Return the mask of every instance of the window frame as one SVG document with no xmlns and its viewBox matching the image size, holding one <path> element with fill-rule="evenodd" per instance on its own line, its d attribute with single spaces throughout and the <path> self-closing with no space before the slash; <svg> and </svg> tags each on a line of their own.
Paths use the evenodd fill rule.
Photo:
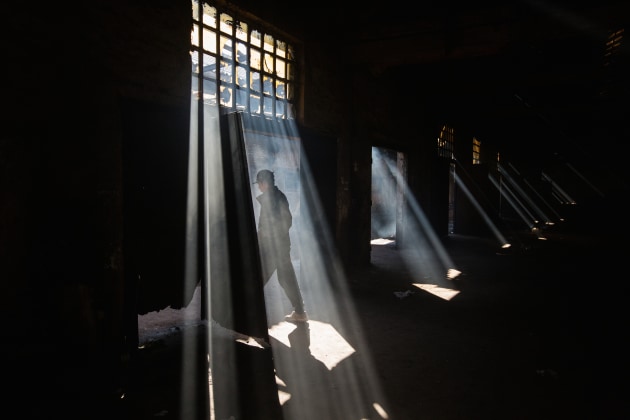
<svg viewBox="0 0 630 420">
<path fill-rule="evenodd" d="M 220 106 L 221 112 L 244 112 L 250 115 L 279 120 L 293 120 L 297 118 L 297 108 L 299 87 L 298 78 L 298 57 L 295 39 L 277 29 L 272 27 L 244 11 L 220 1 L 208 2 L 201 0 L 192 0 L 191 62 L 192 74 L 192 95 L 203 99 L 203 105 Z"/>
</svg>

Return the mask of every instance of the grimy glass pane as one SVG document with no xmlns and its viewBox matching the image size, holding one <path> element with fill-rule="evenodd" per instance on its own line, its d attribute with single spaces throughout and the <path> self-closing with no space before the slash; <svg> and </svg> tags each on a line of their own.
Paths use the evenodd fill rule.
<svg viewBox="0 0 630 420">
<path fill-rule="evenodd" d="M 284 116 L 285 110 L 285 103 L 282 101 L 276 101 L 276 117 L 280 117 Z"/>
<path fill-rule="evenodd" d="M 232 31 L 233 17 L 225 13 L 221 13 L 220 27 L 220 31 L 227 34 L 232 34 Z"/>
<path fill-rule="evenodd" d="M 205 51 L 209 51 L 211 53 L 216 54 L 217 52 L 216 41 L 216 32 L 212 30 L 204 28 L 203 31 L 203 47 Z"/>
<path fill-rule="evenodd" d="M 284 82 L 276 80 L 276 90 L 275 88 L 276 97 L 281 99 L 285 97 L 285 86 Z"/>
<path fill-rule="evenodd" d="M 204 78 L 212 79 L 216 80 L 216 59 L 214 56 L 207 54 L 203 54 L 203 74 Z"/>
<path fill-rule="evenodd" d="M 250 75 L 250 88 L 252 91 L 260 93 L 261 91 L 261 84 L 260 73 L 258 72 L 251 72 Z"/>
<path fill-rule="evenodd" d="M 231 88 L 225 87 L 221 87 L 220 100 L 220 104 L 224 106 L 231 107 L 232 107 L 233 101 L 233 89 Z"/>
<path fill-rule="evenodd" d="M 197 51 L 191 51 L 191 66 L 192 64 L 191 70 L 194 75 L 198 74 L 200 72 L 199 59 L 199 52 Z"/>
<path fill-rule="evenodd" d="M 272 93 L 273 87 L 272 82 L 273 84 L 273 80 L 272 78 L 268 76 L 264 76 L 263 79 L 263 92 L 266 94 L 271 95 Z"/>
<path fill-rule="evenodd" d="M 274 50 L 274 38 L 273 36 L 269 34 L 265 34 L 264 39 L 264 50 L 266 51 L 273 52 Z"/>
<path fill-rule="evenodd" d="M 286 99 L 290 102 L 292 102 L 294 99 L 294 94 L 295 90 L 294 87 L 294 83 L 290 82 L 287 82 L 285 86 Z"/>
<path fill-rule="evenodd" d="M 225 82 L 229 83 L 232 82 L 232 67 L 231 62 L 229 62 L 225 60 L 221 60 L 220 78 L 221 82 Z"/>
<path fill-rule="evenodd" d="M 238 87 L 235 90 L 235 95 L 236 105 L 237 109 L 242 110 L 246 109 L 248 94 L 247 96 L 247 92 L 243 89 Z"/>
<path fill-rule="evenodd" d="M 287 45 L 287 57 L 289 60 L 294 61 L 295 59 L 295 52 L 293 47 L 289 45 Z"/>
<path fill-rule="evenodd" d="M 221 52 L 221 56 L 228 59 L 233 59 L 232 41 L 231 38 L 225 36 L 221 36 L 220 41 Z"/>
<path fill-rule="evenodd" d="M 247 81 L 246 76 L 247 78 L 247 72 L 246 67 L 242 66 L 237 66 L 236 71 L 237 79 L 236 81 L 239 86 L 243 88 L 247 88 Z"/>
<path fill-rule="evenodd" d="M 195 23 L 194 25 L 193 23 L 193 28 L 191 32 L 191 44 L 196 47 L 199 47 L 199 25 Z"/>
<path fill-rule="evenodd" d="M 259 48 L 262 46 L 262 33 L 256 30 L 252 30 L 250 40 L 250 44 Z"/>
<path fill-rule="evenodd" d="M 275 73 L 277 77 L 282 78 L 286 78 L 285 63 L 285 61 L 279 58 L 276 58 L 275 69 Z"/>
<path fill-rule="evenodd" d="M 247 47 L 245 43 L 238 42 L 236 43 L 237 47 L 237 51 L 236 58 L 237 62 L 245 64 L 248 62 L 247 49 Z"/>
<path fill-rule="evenodd" d="M 273 111 L 273 102 L 271 98 L 265 97 L 263 99 L 264 106 L 263 111 L 265 115 L 271 116 Z"/>
<path fill-rule="evenodd" d="M 248 26 L 248 24 L 241 21 L 239 21 L 239 23 L 236 29 L 236 38 L 243 41 L 247 42 Z"/>
<path fill-rule="evenodd" d="M 261 99 L 259 95 L 252 95 L 254 94 L 250 95 L 250 112 L 256 114 L 260 114 L 261 112 L 261 107 L 260 109 L 261 103 Z"/>
<path fill-rule="evenodd" d="M 285 58 L 286 56 L 286 43 L 282 41 L 278 40 L 277 39 L 276 50 L 276 55 L 280 57 Z"/>
<path fill-rule="evenodd" d="M 208 103 L 212 105 L 216 105 L 216 80 L 211 80 L 203 79 L 203 96 L 204 102 Z"/>
<path fill-rule="evenodd" d="M 202 19 L 204 24 L 210 26 L 214 28 L 216 28 L 216 17 L 217 13 L 216 8 L 212 7 L 207 4 L 203 4 L 203 17 Z"/>
<path fill-rule="evenodd" d="M 287 74 L 286 78 L 289 80 L 295 80 L 295 67 L 292 62 L 287 62 Z"/>
<path fill-rule="evenodd" d="M 273 55 L 266 53 L 264 55 L 264 65 L 263 69 L 265 72 L 272 73 L 274 72 L 273 65 Z"/>
<path fill-rule="evenodd" d="M 251 58 L 250 62 L 250 66 L 252 69 L 261 70 L 261 51 L 253 48 L 250 48 L 250 54 Z"/>
</svg>

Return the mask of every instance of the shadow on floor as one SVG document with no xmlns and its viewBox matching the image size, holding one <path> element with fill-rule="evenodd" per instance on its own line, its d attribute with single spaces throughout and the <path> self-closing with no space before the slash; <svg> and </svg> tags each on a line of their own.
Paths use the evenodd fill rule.
<svg viewBox="0 0 630 420">
<path fill-rule="evenodd" d="M 315 419 L 338 420 L 365 419 L 618 419 L 629 417 L 625 379 L 627 315 L 625 309 L 626 288 L 616 265 L 626 257 L 620 249 L 594 238 L 557 234 L 541 241 L 524 234 L 511 252 L 502 251 L 486 239 L 451 236 L 444 245 L 459 275 L 438 287 L 454 291 L 448 300 L 432 291 L 437 280 L 406 260 L 404 250 L 392 246 L 372 246 L 372 265 L 349 273 L 349 305 L 353 310 L 344 314 L 354 322 L 344 323 L 312 307 L 308 324 L 298 325 L 272 320 L 268 347 L 226 331 L 212 333 L 231 343 L 224 372 L 233 372 L 235 379 L 229 386 L 249 397 L 232 403 L 236 406 L 251 405 L 252 394 L 265 395 L 254 404 L 266 408 L 261 411 L 244 411 L 234 418 L 302 420 Z M 141 328 L 152 325 L 153 331 L 145 330 L 143 345 L 131 364 L 124 401 L 118 406 L 121 418 L 229 418 L 230 410 L 217 415 L 209 397 L 212 375 L 208 371 L 208 324 L 175 311 L 162 313 L 162 320 L 153 324 L 148 318 L 140 321 Z M 240 381 L 263 384 L 265 389 L 233 384 Z M 269 380 L 268 361 L 272 361 L 273 384 Z M 281 414 L 274 413 L 276 404 L 281 407 Z"/>
</svg>

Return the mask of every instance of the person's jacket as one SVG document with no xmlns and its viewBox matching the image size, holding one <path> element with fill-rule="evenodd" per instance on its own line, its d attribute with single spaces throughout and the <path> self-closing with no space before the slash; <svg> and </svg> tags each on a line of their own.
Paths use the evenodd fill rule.
<svg viewBox="0 0 630 420">
<path fill-rule="evenodd" d="M 287 196 L 274 185 L 266 192 L 256 197 L 261 206 L 258 224 L 258 236 L 260 247 L 290 247 L 290 241 L 289 230 L 292 225 L 292 217 Z"/>
</svg>

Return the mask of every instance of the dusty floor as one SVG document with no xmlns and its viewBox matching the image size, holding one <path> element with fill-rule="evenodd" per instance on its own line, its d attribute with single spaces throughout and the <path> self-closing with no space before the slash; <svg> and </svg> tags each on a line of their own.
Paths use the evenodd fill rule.
<svg viewBox="0 0 630 420">
<path fill-rule="evenodd" d="M 446 251 L 459 275 L 453 279 L 436 278 L 405 260 L 408 252 L 389 245 L 373 246 L 372 267 L 349 274 L 348 289 L 335 290 L 335 305 L 323 301 L 327 296 L 309 285 L 303 285 L 310 321 L 298 326 L 284 322 L 282 316 L 290 310 L 276 282 L 269 283 L 265 289 L 268 311 L 270 349 L 198 321 L 198 299 L 183 311 L 165 310 L 139 318 L 142 342 L 116 417 L 133 419 L 170 418 L 325 420 L 397 419 L 629 419 L 626 369 L 628 322 L 625 300 L 627 288 L 618 264 L 627 254 L 599 238 L 552 233 L 545 242 L 527 234 L 517 237 L 513 250 L 503 252 L 490 240 L 455 236 L 447 240 Z M 222 355 L 216 340 L 237 341 L 237 356 L 218 366 L 226 376 L 238 369 L 238 360 L 253 362 L 240 377 L 250 379 L 256 389 L 235 386 L 250 398 L 213 407 L 208 384 L 230 387 L 230 381 L 218 384 L 207 371 L 207 330 L 214 330 L 215 355 Z M 227 393 L 215 389 L 215 398 L 229 398 Z"/>
</svg>

